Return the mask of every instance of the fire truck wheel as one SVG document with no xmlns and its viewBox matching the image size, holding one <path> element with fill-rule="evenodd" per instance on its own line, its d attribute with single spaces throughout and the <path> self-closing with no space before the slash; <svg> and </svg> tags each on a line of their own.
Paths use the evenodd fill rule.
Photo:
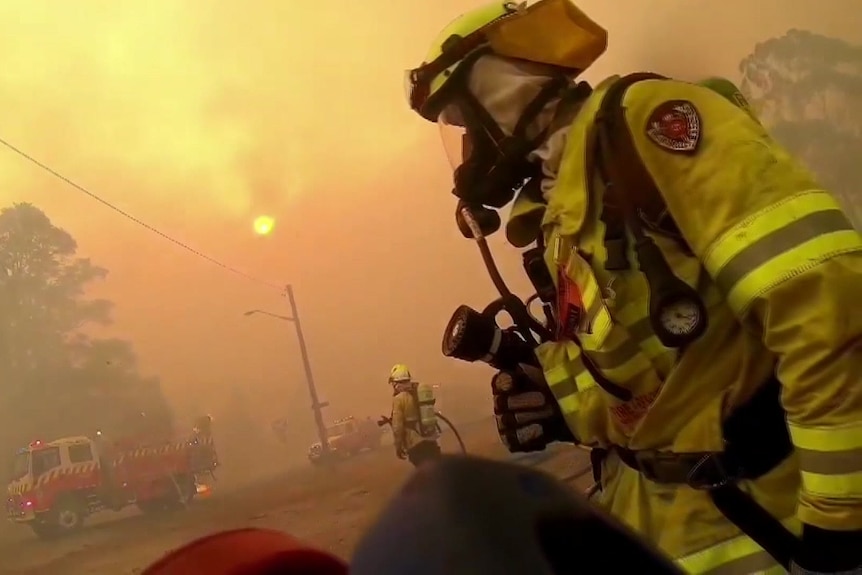
<svg viewBox="0 0 862 575">
<path fill-rule="evenodd" d="M 73 498 L 66 498 L 58 502 L 56 507 L 50 515 L 43 520 L 31 524 L 32 529 L 37 536 L 44 539 L 49 539 L 54 538 L 79 530 L 83 525 L 86 514 L 86 509 L 81 503 Z"/>
<path fill-rule="evenodd" d="M 57 524 L 63 532 L 70 532 L 81 528 L 83 524 L 86 515 L 85 508 L 79 501 L 70 498 L 60 502 L 56 511 Z"/>
</svg>

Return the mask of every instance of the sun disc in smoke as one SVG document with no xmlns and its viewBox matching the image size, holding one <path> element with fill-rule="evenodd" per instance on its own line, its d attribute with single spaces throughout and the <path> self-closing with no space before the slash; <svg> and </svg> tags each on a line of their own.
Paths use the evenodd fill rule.
<svg viewBox="0 0 862 575">
<path fill-rule="evenodd" d="M 253 224 L 255 233 L 262 236 L 269 235 L 272 231 L 274 227 L 275 222 L 273 218 L 268 216 L 260 216 L 255 219 Z"/>
</svg>

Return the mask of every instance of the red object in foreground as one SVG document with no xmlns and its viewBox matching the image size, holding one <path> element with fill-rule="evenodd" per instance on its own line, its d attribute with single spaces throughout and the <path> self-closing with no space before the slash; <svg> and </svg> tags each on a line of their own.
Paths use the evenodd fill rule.
<svg viewBox="0 0 862 575">
<path fill-rule="evenodd" d="M 348 567 L 344 562 L 334 556 L 313 548 L 284 533 L 272 530 L 250 528 L 223 532 L 199 539 L 172 552 L 144 570 L 143 575 L 348 575 Z"/>
</svg>

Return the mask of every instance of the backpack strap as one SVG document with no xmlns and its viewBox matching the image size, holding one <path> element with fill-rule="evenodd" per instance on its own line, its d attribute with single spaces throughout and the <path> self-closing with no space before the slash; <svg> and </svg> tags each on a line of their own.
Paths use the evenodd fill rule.
<svg viewBox="0 0 862 575">
<path fill-rule="evenodd" d="M 652 177 L 640 157 L 625 118 L 625 111 L 622 102 L 627 89 L 634 84 L 646 80 L 667 80 L 667 77 L 652 73 L 641 72 L 626 75 L 612 84 L 604 96 L 588 143 L 587 162 L 595 166 L 604 188 L 601 218 L 605 225 L 605 236 L 604 241 L 607 252 L 606 270 L 613 271 L 630 269 L 627 253 L 626 221 L 632 219 L 643 223 L 650 230 L 674 238 L 687 253 L 691 251 L 669 214 L 664 201 Z M 595 184 L 594 178 L 588 178 L 588 187 Z M 590 197 L 595 197 L 591 190 Z"/>
</svg>

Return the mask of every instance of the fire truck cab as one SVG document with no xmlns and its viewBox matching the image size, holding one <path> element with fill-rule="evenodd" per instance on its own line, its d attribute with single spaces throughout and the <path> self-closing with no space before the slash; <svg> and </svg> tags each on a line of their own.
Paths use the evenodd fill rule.
<svg viewBox="0 0 862 575">
<path fill-rule="evenodd" d="M 79 529 L 89 514 L 104 510 L 118 510 L 133 504 L 146 513 L 184 506 L 197 494 L 207 490 L 200 480 L 202 474 L 211 473 L 217 464 L 211 439 L 196 432 L 190 439 L 153 441 L 130 440 L 107 442 L 99 434 L 93 439 L 83 436 L 68 437 L 49 442 L 35 441 L 18 452 L 14 461 L 12 476 L 7 487 L 7 518 L 13 522 L 27 524 L 39 537 L 51 537 Z"/>
</svg>

